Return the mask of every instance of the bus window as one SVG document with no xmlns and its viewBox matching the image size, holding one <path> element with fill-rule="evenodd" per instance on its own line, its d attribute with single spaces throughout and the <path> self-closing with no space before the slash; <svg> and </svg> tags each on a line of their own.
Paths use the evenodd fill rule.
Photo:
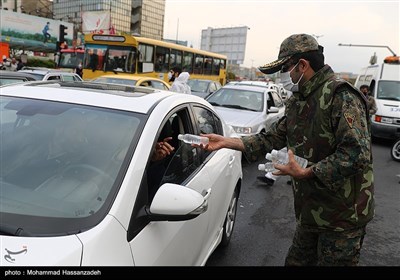
<svg viewBox="0 0 400 280">
<path fill-rule="evenodd" d="M 182 70 L 185 72 L 193 73 L 193 53 L 185 52 L 184 54 L 183 61 L 183 65 Z"/>
<path fill-rule="evenodd" d="M 211 75 L 212 73 L 212 58 L 210 57 L 205 57 L 204 67 L 203 70 L 205 75 Z"/>
<path fill-rule="evenodd" d="M 169 54 L 169 49 L 164 47 L 161 47 L 157 46 L 156 49 L 156 60 L 155 71 L 158 72 L 168 72 L 169 70 L 168 62 Z"/>
<path fill-rule="evenodd" d="M 170 66 L 169 69 L 171 69 L 177 66 L 181 68 L 182 68 L 182 51 L 172 49 L 171 52 L 170 62 Z"/>
<path fill-rule="evenodd" d="M 153 63 L 154 55 L 154 46 L 153 46 L 142 44 L 139 45 L 139 50 L 140 54 L 139 55 L 141 59 L 139 59 L 138 68 L 138 72 L 141 73 L 153 72 L 154 70 L 154 61 Z"/>
<path fill-rule="evenodd" d="M 214 75 L 219 75 L 219 72 L 221 60 L 219 59 L 214 58 L 213 60 L 213 64 L 212 73 Z"/>
<path fill-rule="evenodd" d="M 201 55 L 196 55 L 195 58 L 194 73 L 197 74 L 203 74 L 203 65 L 204 57 Z"/>
</svg>

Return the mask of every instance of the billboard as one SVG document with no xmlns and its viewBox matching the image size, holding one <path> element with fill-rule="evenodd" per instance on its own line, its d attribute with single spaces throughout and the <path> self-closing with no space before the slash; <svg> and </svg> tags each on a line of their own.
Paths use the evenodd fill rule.
<svg viewBox="0 0 400 280">
<path fill-rule="evenodd" d="M 11 48 L 20 49 L 43 52 L 56 52 L 56 46 L 59 36 L 59 27 L 61 24 L 67 27 L 67 34 L 65 37 L 68 45 L 72 45 L 73 33 L 73 24 L 68 22 L 29 15 L 22 13 L 14 12 L 6 10 L 0 10 L 0 28 L 1 42 L 5 42 L 9 44 Z"/>
</svg>

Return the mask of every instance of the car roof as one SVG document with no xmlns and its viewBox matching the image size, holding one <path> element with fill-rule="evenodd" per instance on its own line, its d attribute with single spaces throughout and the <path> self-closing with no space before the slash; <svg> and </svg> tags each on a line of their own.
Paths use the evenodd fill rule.
<svg viewBox="0 0 400 280">
<path fill-rule="evenodd" d="M 250 85 L 262 87 L 266 87 L 266 88 L 271 86 L 272 85 L 276 85 L 275 83 L 259 81 L 240 81 L 236 82 L 230 82 L 233 83 L 229 85 Z"/>
<path fill-rule="evenodd" d="M 235 84 L 228 84 L 219 90 L 224 89 L 232 89 L 243 90 L 261 92 L 265 92 L 266 90 L 270 91 L 271 90 L 275 91 L 275 90 L 270 88 L 257 86 L 258 85 L 251 85 L 243 84 L 239 85 Z"/>
<path fill-rule="evenodd" d="M 113 84 L 107 84 L 87 82 L 78 82 L 45 81 L 41 82 L 35 82 L 15 85 L 11 87 L 3 87 L 0 95 L 5 96 L 21 97 L 57 101 L 78 104 L 129 111 L 142 113 L 146 114 L 158 103 L 164 99 L 170 98 L 177 100 L 182 100 L 182 94 L 173 92 L 144 87 L 124 86 Z M 206 102 L 200 97 L 184 94 L 186 101 L 194 101 L 198 103 L 202 103 Z"/>
</svg>

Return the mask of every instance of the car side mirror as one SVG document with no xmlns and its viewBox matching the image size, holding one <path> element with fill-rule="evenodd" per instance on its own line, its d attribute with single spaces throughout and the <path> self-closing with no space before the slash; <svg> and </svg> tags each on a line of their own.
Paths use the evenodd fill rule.
<svg viewBox="0 0 400 280">
<path fill-rule="evenodd" d="M 272 106 L 268 109 L 268 113 L 278 113 L 279 111 L 280 110 L 276 107 Z"/>
</svg>

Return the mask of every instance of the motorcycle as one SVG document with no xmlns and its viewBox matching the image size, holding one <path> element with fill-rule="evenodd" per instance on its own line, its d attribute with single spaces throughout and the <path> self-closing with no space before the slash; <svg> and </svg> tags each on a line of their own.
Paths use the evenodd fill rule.
<svg viewBox="0 0 400 280">
<path fill-rule="evenodd" d="M 399 161 L 400 163 L 400 138 L 398 138 L 393 144 L 390 151 L 392 159 L 396 161 Z"/>
</svg>

